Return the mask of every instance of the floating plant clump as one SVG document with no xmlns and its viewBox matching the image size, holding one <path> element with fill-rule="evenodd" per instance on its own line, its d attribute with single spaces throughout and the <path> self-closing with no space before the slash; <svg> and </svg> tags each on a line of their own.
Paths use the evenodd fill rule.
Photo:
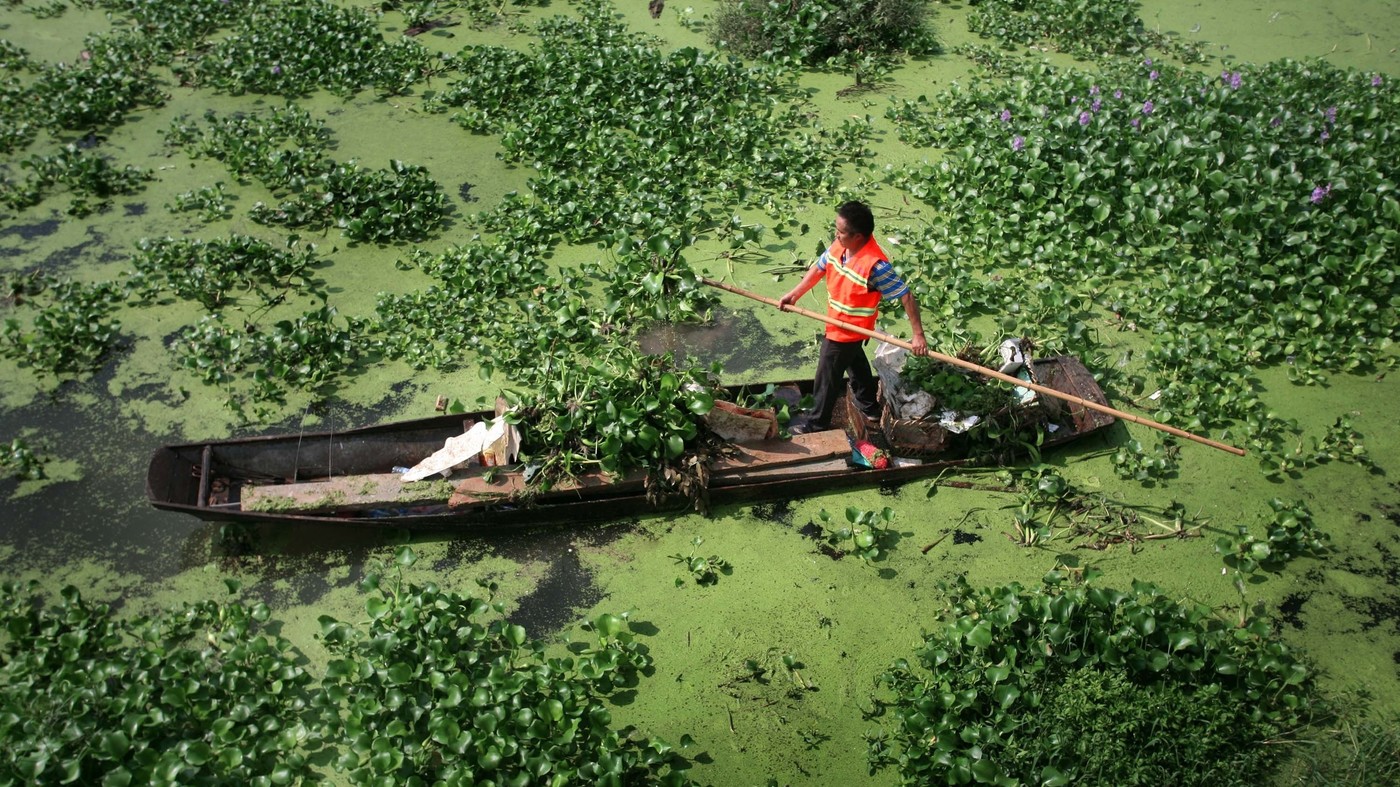
<svg viewBox="0 0 1400 787">
<path fill-rule="evenodd" d="M 1097 324 L 1150 332 L 1146 376 L 1126 377 L 1107 362 L 1091 364 L 1128 395 L 1149 385 L 1160 389 L 1154 419 L 1192 430 L 1227 428 L 1246 437 L 1268 473 L 1292 473 L 1296 426 L 1277 417 L 1259 398 L 1254 368 L 1289 363 L 1296 382 L 1325 380 L 1324 372 L 1353 372 L 1392 364 L 1400 284 L 1389 261 L 1400 237 L 1400 173 L 1388 151 L 1400 112 L 1398 96 L 1375 76 L 1318 63 L 1284 61 L 1208 76 L 1148 60 L 1133 64 L 1110 61 L 1094 74 L 1020 61 L 1001 61 L 993 73 L 931 99 L 901 100 L 886 113 L 910 144 L 949 149 L 937 164 L 908 167 L 895 174 L 895 183 L 928 200 L 939 195 L 939 220 L 904 237 L 904 264 L 921 273 L 914 285 L 927 309 L 960 326 L 980 315 L 998 315 L 1006 333 L 1046 337 L 1046 351 L 1068 351 L 1094 360 L 1102 351 Z M 978 256 L 952 252 L 977 248 Z"/>
<path fill-rule="evenodd" d="M 897 768 L 904 783 L 1069 784 L 1083 782 L 1259 785 L 1278 765 L 1284 752 L 1268 744 L 1291 734 L 1313 717 L 1316 695 L 1313 672 L 1275 636 L 1266 618 L 1248 618 L 1240 626 L 1206 606 L 1179 602 L 1152 583 L 1136 582 L 1129 592 L 1100 586 L 1097 569 L 1061 565 L 1046 575 L 1042 588 L 1026 589 L 1017 584 L 976 590 L 962 577 L 942 588 L 948 596 L 940 622 L 911 660 L 900 658 L 878 678 L 891 695 L 893 729 L 868 737 L 872 768 Z"/>
<path fill-rule="evenodd" d="M 374 572 L 363 581 L 369 623 L 359 626 L 321 616 L 319 638 L 331 655 L 322 672 L 307 669 L 305 656 L 276 631 L 280 626 L 265 603 L 203 601 L 148 616 L 121 618 L 108 605 L 88 603 L 71 585 L 56 599 L 43 599 L 35 585 L 0 585 L 0 688 L 0 781 L 18 783 L 188 784 L 197 783 L 283 784 L 313 781 L 331 766 L 352 784 L 531 784 L 578 780 L 599 783 L 688 784 L 689 763 L 667 743 L 614 725 L 605 701 L 652 664 L 623 618 L 602 613 L 585 626 L 590 636 L 571 657 L 554 658 L 520 626 L 506 623 L 487 586 L 485 598 L 468 597 Z M 410 567 L 417 557 L 403 547 L 394 566 Z M 239 590 L 237 581 L 226 580 L 231 594 Z"/>
</svg>

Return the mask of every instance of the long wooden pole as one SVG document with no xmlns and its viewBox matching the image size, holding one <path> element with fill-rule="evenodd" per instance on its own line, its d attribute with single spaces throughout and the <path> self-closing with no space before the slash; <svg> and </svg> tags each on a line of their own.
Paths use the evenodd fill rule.
<svg viewBox="0 0 1400 787">
<path fill-rule="evenodd" d="M 968 361 L 929 350 L 928 355 L 943 362 L 969 370 L 980 375 L 1032 390 L 1045 395 L 1063 400 L 1137 424 L 1158 430 L 1239 456 L 1247 454 L 1243 449 L 1206 438 L 1177 428 L 1128 413 L 1061 391 L 1017 378 Z M 774 306 L 780 309 L 824 322 L 838 325 L 842 328 L 913 351 L 912 343 L 881 332 L 864 329 L 794 305 L 784 306 L 777 300 L 701 276 L 701 281 L 710 286 Z"/>
</svg>

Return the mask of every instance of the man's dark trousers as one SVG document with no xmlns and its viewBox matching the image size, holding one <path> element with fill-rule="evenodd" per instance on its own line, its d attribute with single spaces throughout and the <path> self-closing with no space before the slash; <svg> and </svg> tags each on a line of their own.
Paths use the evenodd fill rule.
<svg viewBox="0 0 1400 787">
<path fill-rule="evenodd" d="M 878 399 L 877 379 L 871 369 L 865 353 L 865 341 L 849 342 L 838 342 L 824 337 L 815 376 L 812 423 L 822 428 L 829 428 L 837 399 L 840 395 L 844 376 L 849 373 L 851 390 L 858 408 L 867 418 L 879 418 L 881 409 Z"/>
</svg>

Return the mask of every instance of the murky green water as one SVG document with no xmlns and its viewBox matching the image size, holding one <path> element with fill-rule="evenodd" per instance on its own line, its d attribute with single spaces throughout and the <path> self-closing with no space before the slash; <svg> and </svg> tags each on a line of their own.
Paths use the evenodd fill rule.
<svg viewBox="0 0 1400 787">
<path fill-rule="evenodd" d="M 1028 550 L 1011 542 L 1007 495 L 918 485 L 719 510 L 711 517 L 658 518 L 483 542 L 436 537 L 413 540 L 421 559 L 412 574 L 469 593 L 479 578 L 499 581 L 511 615 L 538 636 L 563 633 L 596 611 L 629 612 L 658 666 L 615 716 L 672 742 L 689 732 L 702 752 L 698 777 L 719 784 L 866 782 L 861 708 L 871 708 L 872 677 L 895 658 L 907 655 L 939 606 L 938 582 L 965 571 L 976 585 L 1035 581 L 1056 562 L 1056 548 Z M 275 606 L 289 636 L 316 660 L 316 617 L 360 618 L 363 603 L 355 584 L 366 565 L 389 555 L 399 537 L 324 529 L 238 534 L 147 507 L 143 487 L 147 457 L 158 444 L 249 432 L 341 428 L 429 414 L 439 393 L 467 401 L 496 393 L 470 369 L 446 376 L 385 364 L 357 377 L 327 406 L 292 400 L 274 423 L 243 426 L 221 405 L 221 397 L 176 368 L 164 341 L 196 316 L 192 308 L 163 306 L 121 311 L 126 346 L 117 361 L 89 380 L 58 384 L 0 361 L 0 439 L 22 436 L 52 458 L 47 482 L 0 481 L 0 577 L 80 586 L 86 596 L 143 608 L 220 595 L 230 575 Z M 1282 484 L 1265 481 L 1250 461 L 1187 445 L 1178 477 L 1148 489 L 1119 482 L 1100 450 L 1126 439 L 1121 425 L 1105 438 L 1051 457 L 1071 482 L 1150 505 L 1179 501 L 1220 531 L 1263 520 L 1270 496 L 1304 500 L 1339 549 L 1328 561 L 1305 561 L 1248 588 L 1247 604 L 1273 615 L 1284 637 L 1316 658 L 1329 688 L 1369 687 L 1383 710 L 1400 711 L 1400 493 L 1391 475 L 1371 475 L 1352 465 L 1326 465 Z M 164 156 L 158 133 L 180 114 L 268 106 L 270 102 L 174 88 L 169 103 L 120 126 L 107 142 L 115 153 L 159 175 L 144 192 L 85 220 L 64 217 L 61 196 L 0 224 L 0 271 L 46 270 L 87 280 L 118 279 L 138 238 L 266 232 L 243 217 L 259 189 L 239 187 L 234 220 L 206 226 L 164 208 L 177 194 L 230 177 L 217 163 Z M 1221 64 L 1315 57 L 1400 78 L 1400 2 L 1273 2 L 1269 4 L 1147 2 L 1144 22 L 1196 40 Z M 347 103 L 328 97 L 302 103 L 335 131 L 335 158 L 382 168 L 392 158 L 426 166 L 456 203 L 451 228 L 429 250 L 471 240 L 474 214 L 525 185 L 529 172 L 500 163 L 493 139 L 471 136 L 409 100 L 362 97 Z M 805 376 L 814 362 L 813 326 L 735 302 L 714 328 L 657 333 L 649 341 L 723 363 L 733 381 Z M 1280 370 L 1262 373 L 1270 405 L 1315 432 L 1348 412 L 1382 469 L 1400 455 L 1393 378 L 1334 376 L 1326 387 L 1293 387 Z M 1211 548 L 1213 537 L 1075 552 L 1101 566 L 1115 586 L 1147 578 L 1185 597 L 1222 605 L 1240 602 Z M 344 314 L 368 314 L 380 292 L 409 292 L 426 282 L 393 266 L 407 248 L 349 247 L 335 232 L 313 240 L 332 261 L 319 275 L 332 284 L 333 302 Z M 849 506 L 894 508 L 900 540 L 890 560 L 874 566 L 824 556 L 803 532 L 823 509 L 839 513 Z M 71 11 L 59 20 L 36 20 L 7 6 L 0 10 L 0 36 L 56 60 L 77 58 L 83 35 L 106 28 L 101 15 Z M 907 66 L 890 91 L 904 98 L 934 92 L 970 73 L 966 61 L 950 55 Z M 703 44 L 703 37 L 678 23 L 686 7 L 703 16 L 714 3 L 673 3 L 654 21 L 639 1 L 620 8 L 633 26 L 679 45 Z M 795 654 L 816 690 L 794 697 L 777 681 L 767 687 L 735 682 L 745 660 L 775 659 Z M 842 78 L 812 76 L 821 111 L 831 117 L 884 114 L 884 96 L 835 99 Z M 712 588 L 681 583 L 672 556 L 694 551 L 723 556 L 735 569 Z M 806 205 L 801 216 L 813 229 L 768 248 L 775 262 L 802 258 L 826 236 L 826 208 Z M 790 287 L 756 268 L 712 262 L 710 268 L 767 295 Z M 949 47 L 971 40 L 962 3 L 942 3 L 939 23 Z M 501 36 L 454 28 L 423 39 L 449 53 L 470 42 L 501 43 Z M 876 153 L 890 165 L 920 159 L 885 127 Z M 908 223 L 929 210 L 889 192 L 882 209 Z M 575 263 L 593 251 L 576 249 L 556 254 L 560 265 Z M 701 246 L 693 261 L 719 252 Z"/>
</svg>

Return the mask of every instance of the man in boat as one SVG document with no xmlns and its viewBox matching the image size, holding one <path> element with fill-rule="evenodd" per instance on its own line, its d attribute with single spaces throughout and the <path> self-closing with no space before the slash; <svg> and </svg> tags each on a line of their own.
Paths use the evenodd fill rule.
<svg viewBox="0 0 1400 787">
<path fill-rule="evenodd" d="M 849 201 L 836 208 L 835 241 L 812 265 L 802 280 L 778 301 L 781 309 L 794 304 L 824 277 L 828 296 L 827 316 L 860 328 L 874 331 L 879 307 L 883 300 L 900 300 L 911 324 L 914 354 L 928 355 L 918 306 L 912 293 L 895 271 L 874 237 L 874 219 L 870 208 L 860 201 Z M 827 323 L 815 376 L 813 412 L 789 425 L 791 434 L 804 434 L 828 429 L 843 379 L 849 377 L 851 391 L 860 412 L 876 424 L 881 414 L 877 382 L 864 351 L 867 336 Z"/>
</svg>

